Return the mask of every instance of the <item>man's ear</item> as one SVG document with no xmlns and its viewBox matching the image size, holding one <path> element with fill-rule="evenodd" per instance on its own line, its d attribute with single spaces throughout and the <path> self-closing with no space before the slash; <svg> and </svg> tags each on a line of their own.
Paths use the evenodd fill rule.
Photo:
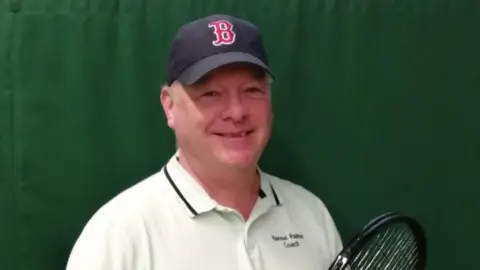
<svg viewBox="0 0 480 270">
<path fill-rule="evenodd" d="M 161 90 L 160 97 L 160 101 L 162 105 L 164 112 L 166 116 L 168 126 L 173 129 L 174 127 L 174 115 L 173 113 L 174 101 L 169 91 L 173 90 L 168 87 L 168 86 L 164 85 Z"/>
</svg>

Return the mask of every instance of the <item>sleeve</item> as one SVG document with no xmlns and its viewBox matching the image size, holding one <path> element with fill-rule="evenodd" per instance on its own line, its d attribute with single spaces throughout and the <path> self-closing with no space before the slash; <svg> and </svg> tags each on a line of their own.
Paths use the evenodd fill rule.
<svg viewBox="0 0 480 270">
<path fill-rule="evenodd" d="M 325 208 L 324 209 L 324 227 L 325 227 L 330 248 L 331 258 L 332 263 L 341 251 L 343 248 L 343 242 L 336 225 L 329 211 Z"/>
<path fill-rule="evenodd" d="M 66 270 L 120 270 L 135 269 L 133 246 L 124 228 L 118 223 L 110 221 L 104 217 L 96 217 L 91 219 L 85 227 L 74 245 L 67 262 Z"/>
<path fill-rule="evenodd" d="M 316 213 L 322 213 L 318 215 L 318 220 L 323 232 L 323 236 L 326 242 L 328 253 L 329 251 L 329 258 L 332 263 L 336 258 L 343 248 L 343 244 L 342 239 L 338 230 L 335 222 L 326 206 L 321 199 L 315 196 L 316 202 Z"/>
</svg>

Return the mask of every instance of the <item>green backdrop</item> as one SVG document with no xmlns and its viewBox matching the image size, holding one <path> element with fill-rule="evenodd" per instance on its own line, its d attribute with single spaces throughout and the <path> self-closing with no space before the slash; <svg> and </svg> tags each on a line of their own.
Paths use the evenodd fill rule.
<svg viewBox="0 0 480 270">
<path fill-rule="evenodd" d="M 477 256 L 478 227 L 480 223 L 478 194 L 480 175 L 480 68 L 480 5 L 478 0 L 406 0 L 400 1 L 298 0 L 282 1 L 260 0 L 236 1 L 70 0 L 7 0 L 0 3 L 0 269 L 42 270 L 63 269 L 72 245 L 88 219 L 96 209 L 119 192 L 159 169 L 174 150 L 174 140 L 166 125 L 159 103 L 159 88 L 164 79 L 164 61 L 169 42 L 178 26 L 188 20 L 215 12 L 226 12 L 252 20 L 262 28 L 277 79 L 274 85 L 275 124 L 273 137 L 261 164 L 265 170 L 306 186 L 320 196 L 330 209 L 345 240 L 373 216 L 391 210 L 406 212 L 418 218 L 427 229 L 429 242 L 429 270 L 475 269 L 468 261 Z"/>
</svg>

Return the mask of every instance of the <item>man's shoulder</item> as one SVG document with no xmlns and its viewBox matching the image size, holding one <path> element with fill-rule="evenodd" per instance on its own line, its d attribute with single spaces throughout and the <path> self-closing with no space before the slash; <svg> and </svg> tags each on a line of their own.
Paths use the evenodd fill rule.
<svg viewBox="0 0 480 270">
<path fill-rule="evenodd" d="M 90 217 L 89 223 L 117 224 L 127 221 L 137 219 L 151 211 L 151 209 L 164 205 L 158 200 L 165 197 L 161 195 L 165 191 L 161 172 L 156 172 L 120 192 L 107 201 L 97 209 L 95 213 Z"/>
<path fill-rule="evenodd" d="M 166 196 L 162 196 L 167 190 L 162 174 L 158 172 L 139 181 L 116 195 L 101 206 L 91 216 L 81 231 L 70 254 L 67 269 L 93 269 L 89 264 L 93 265 L 97 270 L 101 263 L 110 264 L 114 262 L 124 264 L 126 268 L 133 270 L 135 261 L 132 256 L 121 257 L 132 252 L 130 248 L 140 241 L 142 241 L 142 226 L 148 219 L 152 212 L 158 212 L 162 213 L 161 209 L 165 204 L 161 201 Z"/>
</svg>

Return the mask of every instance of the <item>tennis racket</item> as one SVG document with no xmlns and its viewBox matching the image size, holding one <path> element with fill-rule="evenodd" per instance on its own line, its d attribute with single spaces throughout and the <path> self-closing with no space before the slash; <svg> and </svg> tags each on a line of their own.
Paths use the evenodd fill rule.
<svg viewBox="0 0 480 270">
<path fill-rule="evenodd" d="M 347 243 L 328 270 L 425 270 L 426 266 L 426 252 L 427 246 L 425 232 L 423 228 L 418 221 L 411 217 L 397 213 L 391 212 L 379 216 L 372 220 Z"/>
</svg>

